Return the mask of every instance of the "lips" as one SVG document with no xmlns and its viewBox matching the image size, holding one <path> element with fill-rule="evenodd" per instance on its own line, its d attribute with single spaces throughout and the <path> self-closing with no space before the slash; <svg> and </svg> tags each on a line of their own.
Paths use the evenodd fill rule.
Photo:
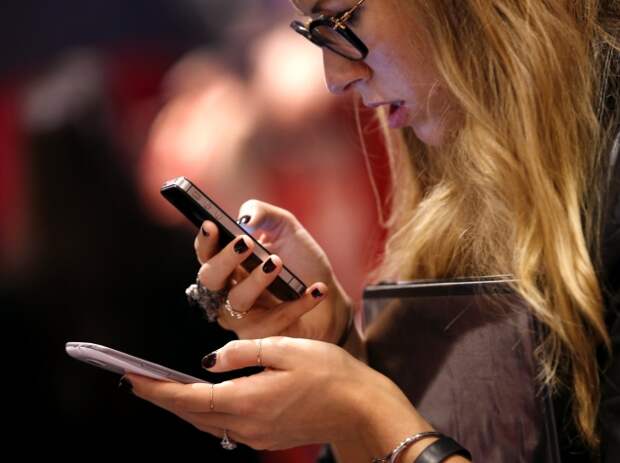
<svg viewBox="0 0 620 463">
<path fill-rule="evenodd" d="M 388 106 L 388 126 L 393 129 L 406 127 L 408 125 L 409 121 L 410 112 L 404 101 L 400 100 L 388 101 L 368 103 L 364 104 L 368 107 L 375 109 L 384 106 Z"/>
<path fill-rule="evenodd" d="M 375 109 L 376 109 L 382 106 L 402 106 L 405 102 L 401 100 L 394 100 L 392 101 L 384 101 L 364 103 L 364 105 L 370 108 Z"/>
<path fill-rule="evenodd" d="M 403 104 L 391 104 L 390 108 L 388 120 L 388 126 L 393 129 L 397 129 L 407 127 L 409 124 L 410 114 L 409 110 L 407 106 Z"/>
<path fill-rule="evenodd" d="M 404 102 L 400 101 L 399 102 L 395 102 L 390 104 L 389 107 L 389 114 L 391 115 L 399 110 L 399 108 L 403 106 L 404 104 Z"/>
</svg>

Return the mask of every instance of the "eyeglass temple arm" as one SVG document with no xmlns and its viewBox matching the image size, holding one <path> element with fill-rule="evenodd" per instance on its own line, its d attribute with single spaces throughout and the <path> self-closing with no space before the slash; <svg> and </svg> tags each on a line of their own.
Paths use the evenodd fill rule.
<svg viewBox="0 0 620 463">
<path fill-rule="evenodd" d="M 347 11 L 338 18 L 335 18 L 335 26 L 338 28 L 343 28 L 345 21 L 346 23 L 355 12 L 362 4 L 366 0 L 358 0 L 358 1 L 351 9 Z"/>
</svg>

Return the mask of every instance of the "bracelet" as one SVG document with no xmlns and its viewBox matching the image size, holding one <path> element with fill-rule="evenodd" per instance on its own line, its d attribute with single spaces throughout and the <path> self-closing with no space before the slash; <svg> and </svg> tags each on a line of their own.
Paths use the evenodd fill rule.
<svg viewBox="0 0 620 463">
<path fill-rule="evenodd" d="M 441 437 L 442 434 L 435 432 L 423 432 L 414 435 L 407 438 L 402 442 L 387 455 L 382 458 L 376 458 L 372 460 L 372 463 L 396 463 L 400 454 L 412 445 L 424 439 L 428 438 L 437 437 Z"/>
<path fill-rule="evenodd" d="M 438 463 L 443 462 L 449 457 L 457 455 L 462 456 L 472 461 L 472 458 L 470 452 L 461 446 L 455 441 L 449 437 L 443 435 L 441 438 L 427 447 L 417 458 L 413 463 Z"/>
<path fill-rule="evenodd" d="M 345 329 L 337 343 L 337 346 L 344 348 L 344 346 L 346 343 L 354 326 L 354 315 L 352 310 L 349 310 L 349 316 L 346 328 Z"/>
</svg>

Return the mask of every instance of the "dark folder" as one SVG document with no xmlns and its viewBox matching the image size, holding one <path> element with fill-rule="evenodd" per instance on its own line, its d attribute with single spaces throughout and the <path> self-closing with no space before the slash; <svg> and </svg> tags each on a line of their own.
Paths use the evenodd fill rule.
<svg viewBox="0 0 620 463">
<path fill-rule="evenodd" d="M 475 462 L 517 462 L 560 463 L 553 408 L 548 389 L 537 380 L 538 366 L 535 355 L 539 329 L 522 302 L 511 289 L 510 277 L 489 277 L 475 279 L 435 280 L 373 286 L 366 288 L 364 295 L 364 321 L 369 364 L 396 382 L 421 413 L 440 431 L 452 437 L 471 451 Z"/>
</svg>

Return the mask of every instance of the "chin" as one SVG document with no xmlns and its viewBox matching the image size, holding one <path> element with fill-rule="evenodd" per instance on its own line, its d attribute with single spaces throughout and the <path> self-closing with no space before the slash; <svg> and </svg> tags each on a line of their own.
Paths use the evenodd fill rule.
<svg viewBox="0 0 620 463">
<path fill-rule="evenodd" d="M 441 147 L 445 142 L 446 136 L 446 132 L 442 126 L 437 124 L 427 123 L 425 124 L 414 124 L 411 126 L 417 138 L 423 143 L 428 146 L 435 147 Z"/>
<path fill-rule="evenodd" d="M 444 112 L 443 117 L 422 119 L 414 121 L 410 126 L 419 140 L 426 145 L 432 147 L 440 147 L 453 141 L 462 125 L 461 119 L 458 114 L 453 112 L 449 114 L 448 118 Z"/>
</svg>

